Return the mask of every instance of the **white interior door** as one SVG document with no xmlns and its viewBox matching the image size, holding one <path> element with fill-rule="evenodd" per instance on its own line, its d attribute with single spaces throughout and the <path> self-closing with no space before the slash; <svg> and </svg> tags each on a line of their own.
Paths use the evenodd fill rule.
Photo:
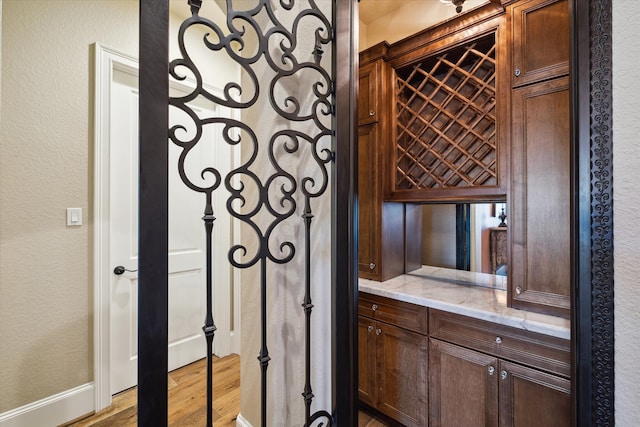
<svg viewBox="0 0 640 427">
<path fill-rule="evenodd" d="M 177 162 L 181 149 L 170 143 L 169 156 L 169 371 L 206 356 L 206 346 L 202 328 L 204 322 L 206 302 L 205 237 L 203 221 L 204 196 L 187 188 L 178 175 Z M 137 269 L 138 249 L 138 107 L 137 70 L 114 69 L 110 94 L 110 259 L 111 266 L 121 265 L 130 270 Z M 137 314 L 138 302 L 137 273 L 128 271 L 121 275 L 113 274 L 111 282 L 111 388 L 112 394 L 137 384 Z M 227 215 L 218 214 L 214 227 L 214 319 L 218 328 L 214 341 L 214 353 L 223 356 L 231 352 L 230 338 L 231 334 L 230 317 L 232 271 L 226 257 L 226 251 L 231 246 L 232 228 Z M 211 129 L 205 129 L 205 135 L 212 143 L 194 156 L 186 164 L 187 173 L 197 174 L 206 166 L 218 167 L 223 177 L 230 168 L 232 159 L 231 148 Z M 225 197 L 219 190 L 214 200 L 214 213 L 226 212 Z M 189 132 L 194 126 L 188 121 L 170 113 L 170 121 L 174 124 L 179 120 Z M 211 111 L 202 108 L 201 114 L 212 115 Z"/>
</svg>

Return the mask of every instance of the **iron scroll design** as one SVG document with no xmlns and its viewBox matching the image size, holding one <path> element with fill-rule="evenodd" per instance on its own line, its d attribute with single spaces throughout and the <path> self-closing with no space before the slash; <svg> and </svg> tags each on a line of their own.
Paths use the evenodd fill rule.
<svg viewBox="0 0 640 427">
<path fill-rule="evenodd" d="M 591 212 L 591 278 L 592 398 L 592 423 L 596 426 L 607 426 L 614 425 L 614 312 L 613 187 L 612 128 L 612 68 L 611 61 L 612 53 L 611 34 L 612 4 L 611 0 L 590 0 L 590 64 L 590 114 Z"/>
<path fill-rule="evenodd" d="M 323 65 L 323 55 L 333 41 L 332 24 L 314 0 L 300 0 L 258 0 L 256 6 L 248 10 L 234 10 L 233 0 L 226 0 L 226 28 L 201 15 L 202 0 L 187 0 L 192 13 L 180 26 L 178 37 L 180 57 L 170 62 L 169 73 L 176 80 L 191 79 L 195 84 L 189 94 L 170 98 L 169 104 L 187 115 L 195 130 L 188 130 L 183 124 L 169 128 L 169 139 L 181 149 L 177 167 L 182 181 L 192 190 L 203 194 L 206 200 L 203 219 L 205 227 L 207 257 L 206 268 L 207 304 L 204 330 L 207 347 L 207 426 L 213 426 L 212 389 L 213 376 L 211 356 L 216 328 L 212 313 L 212 235 L 214 222 L 213 193 L 224 189 L 229 194 L 226 204 L 228 213 L 243 224 L 255 237 L 254 247 L 240 242 L 229 249 L 228 260 L 233 267 L 244 269 L 259 265 L 260 275 L 261 344 L 258 357 L 261 371 L 261 426 L 267 427 L 267 371 L 271 358 L 267 343 L 268 268 L 271 264 L 280 265 L 288 263 L 295 257 L 297 248 L 292 239 L 276 240 L 279 228 L 296 213 L 301 204 L 304 233 L 305 281 L 303 307 L 305 319 L 305 384 L 302 393 L 305 410 L 305 426 L 333 424 L 332 415 L 326 410 L 311 411 L 314 395 L 311 383 L 311 316 L 314 306 L 311 296 L 311 226 L 314 216 L 313 201 L 324 195 L 330 183 L 328 168 L 333 159 L 330 141 L 334 134 L 331 128 L 333 93 L 332 77 Z M 220 93 L 210 90 L 187 45 L 185 36 L 188 30 L 195 26 L 206 29 L 202 42 L 211 54 L 225 54 L 241 67 L 243 78 L 242 84 L 229 81 Z M 206 126 L 214 127 L 224 142 L 233 146 L 243 145 L 242 163 L 224 176 L 214 167 L 204 167 L 197 176 L 190 176 L 185 165 L 203 139 L 204 130 Z M 259 103 L 265 96 L 281 127 L 251 124 L 228 117 L 200 117 L 191 104 L 195 99 L 203 99 L 220 106 L 243 111 Z M 316 22 L 312 49 L 304 60 L 300 59 L 300 38 L 304 19 L 304 32 L 308 34 L 309 20 Z M 299 81 L 302 74 L 314 76 L 312 85 L 304 91 L 304 97 L 286 90 L 288 78 Z M 267 159 L 271 172 L 267 177 L 261 169 L 263 157 Z M 287 13 L 294 14 L 286 26 L 278 17 Z M 308 161 L 309 166 L 302 168 L 292 158 Z M 267 74 L 274 77 L 267 83 L 263 81 Z M 247 42 L 248 34 L 254 40 Z"/>
</svg>

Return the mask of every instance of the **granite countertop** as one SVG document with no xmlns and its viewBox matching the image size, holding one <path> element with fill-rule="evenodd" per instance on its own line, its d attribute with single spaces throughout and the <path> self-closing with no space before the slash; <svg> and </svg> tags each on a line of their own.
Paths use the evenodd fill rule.
<svg viewBox="0 0 640 427">
<path fill-rule="evenodd" d="M 359 279 L 359 291 L 450 312 L 560 338 L 570 339 L 570 321 L 563 318 L 520 310 L 507 307 L 506 277 L 436 267 L 424 266 L 419 269 L 383 282 Z"/>
</svg>

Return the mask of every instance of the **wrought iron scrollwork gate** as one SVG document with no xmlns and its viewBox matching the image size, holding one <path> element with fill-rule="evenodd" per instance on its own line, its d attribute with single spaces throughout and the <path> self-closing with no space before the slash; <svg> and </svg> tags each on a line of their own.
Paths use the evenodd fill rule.
<svg viewBox="0 0 640 427">
<path fill-rule="evenodd" d="M 355 403 L 354 358 L 355 269 L 353 239 L 354 227 L 352 202 L 355 183 L 349 173 L 340 187 L 335 186 L 336 169 L 351 170 L 354 157 L 352 126 L 355 99 L 348 83 L 353 71 L 350 58 L 345 63 L 341 94 L 335 89 L 341 81 L 335 79 L 339 52 L 336 48 L 336 38 L 348 45 L 342 59 L 353 57 L 352 0 L 226 0 L 226 22 L 224 26 L 202 15 L 202 0 L 186 0 L 192 14 L 181 24 L 178 35 L 179 57 L 161 68 L 175 79 L 194 81 L 192 92 L 172 98 L 162 87 L 163 81 L 144 81 L 145 77 L 159 78 L 160 56 L 142 49 L 167 49 L 166 41 L 162 39 L 163 28 L 151 28 L 168 17 L 166 4 L 161 8 L 141 0 L 141 125 L 141 198 L 140 225 L 157 215 L 154 209 L 166 208 L 166 196 L 142 187 L 145 181 L 145 160 L 155 168 L 166 166 L 166 156 L 156 152 L 163 135 L 181 149 L 177 167 L 182 180 L 191 190 L 201 193 L 205 199 L 204 220 L 206 245 L 206 315 L 204 329 L 207 351 L 207 426 L 213 425 L 213 376 L 211 356 L 216 329 L 212 306 L 212 236 L 216 218 L 212 203 L 214 191 L 227 191 L 227 213 L 243 224 L 243 229 L 252 234 L 252 243 L 242 241 L 229 248 L 228 261 L 237 268 L 259 267 L 261 338 L 258 360 L 261 371 L 261 425 L 267 427 L 268 369 L 271 357 L 268 347 L 268 267 L 290 263 L 296 255 L 304 257 L 304 337 L 305 381 L 301 402 L 304 406 L 305 426 L 347 424 L 353 423 Z M 333 197 L 332 301 L 333 409 L 311 411 L 314 394 L 312 384 L 312 286 L 326 286 L 330 283 L 312 283 L 312 221 L 317 211 L 317 203 L 330 187 Z M 152 323 L 154 328 L 166 327 L 165 295 L 154 296 L 163 292 L 165 265 L 158 265 L 157 260 L 166 246 L 162 241 L 153 254 L 145 257 L 141 248 L 157 238 L 141 231 L 140 272 L 140 331 Z M 150 362 L 139 375 L 139 425 L 166 425 L 166 417 L 158 418 L 157 411 L 167 410 L 148 398 L 147 389 L 167 387 L 159 377 L 163 363 L 166 377 L 166 355 L 149 354 L 145 344 L 160 349 L 163 344 L 160 332 L 139 337 L 139 366 Z M 205 30 L 200 42 L 212 53 L 225 54 L 241 67 L 242 80 L 229 82 L 220 93 L 210 90 L 186 43 L 185 34 L 195 27 Z M 205 126 L 215 128 L 227 145 L 242 146 L 242 160 L 225 176 L 213 167 L 204 167 L 197 176 L 191 176 L 184 165 L 197 155 Z M 259 105 L 269 105 L 273 118 L 252 119 L 221 117 L 201 117 L 191 103 L 197 99 L 244 112 Z M 181 125 L 173 125 L 163 134 L 158 129 L 145 131 L 145 122 L 168 123 L 168 114 L 158 104 L 167 102 L 196 126 L 194 132 Z M 297 213 L 301 216 L 303 237 L 300 245 L 277 231 Z M 163 178 L 158 169 L 152 169 L 146 179 Z M 339 20 L 336 11 L 339 7 L 350 16 Z M 343 344 L 343 360 L 337 357 L 337 348 Z M 347 231 L 339 243 L 335 234 Z M 167 219 L 162 214 L 160 230 Z M 342 132 L 344 138 L 341 143 L 336 142 Z M 143 33 L 152 30 L 158 37 Z M 147 206 L 143 207 L 145 197 L 149 198 Z"/>
</svg>

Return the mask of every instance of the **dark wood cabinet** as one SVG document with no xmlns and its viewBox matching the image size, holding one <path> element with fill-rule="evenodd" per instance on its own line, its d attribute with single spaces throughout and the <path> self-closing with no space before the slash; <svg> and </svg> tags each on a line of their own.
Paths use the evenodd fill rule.
<svg viewBox="0 0 640 427">
<path fill-rule="evenodd" d="M 511 107 L 511 151 L 510 158 L 511 184 L 509 202 L 509 304 L 514 307 L 566 317 L 570 316 L 571 262 L 571 186 L 571 136 L 570 119 L 571 115 L 569 78 L 570 40 L 569 0 L 523 0 L 507 6 L 512 25 L 512 61 L 513 65 Z"/>
<path fill-rule="evenodd" d="M 406 426 L 547 426 L 568 427 L 571 421 L 570 344 L 569 340 L 511 327 L 361 292 L 358 301 L 359 324 L 358 332 L 359 396 L 361 402 Z"/>
<path fill-rule="evenodd" d="M 430 310 L 429 328 L 430 332 L 429 355 L 429 417 L 431 426 L 517 426 L 548 426 L 567 427 L 571 425 L 571 402 L 569 358 L 570 350 L 568 341 L 490 323 L 436 310 Z"/>
<path fill-rule="evenodd" d="M 376 296 L 360 294 L 359 304 L 358 353 L 359 368 L 358 385 L 358 393 L 361 402 L 399 422 L 407 426 L 427 426 L 428 359 L 427 308 Z"/>
<path fill-rule="evenodd" d="M 563 377 L 569 378 L 571 371 L 570 341 L 564 339 L 545 335 L 533 332 L 433 309 L 429 309 L 429 337 L 476 350 L 505 360 L 509 360 Z"/>
<path fill-rule="evenodd" d="M 510 302 L 513 307 L 569 317 L 570 311 L 571 263 L 570 201 L 571 197 L 570 154 L 570 92 L 568 76 L 522 87 L 513 91 L 511 168 L 512 180 L 510 204 L 510 219 L 511 247 L 509 272 Z"/>
<path fill-rule="evenodd" d="M 392 112 L 392 135 L 390 149 L 390 189 L 388 200 L 408 202 L 440 202 L 504 200 L 507 192 L 507 170 L 509 97 L 505 96 L 511 88 L 506 63 L 508 57 L 506 16 L 503 8 L 493 4 L 469 13 L 465 18 L 448 21 L 443 25 L 432 28 L 390 46 L 388 55 L 393 69 Z"/>
<path fill-rule="evenodd" d="M 537 370 L 506 361 L 500 361 L 500 383 L 499 387 L 500 393 L 500 427 L 514 426 L 519 427 L 571 427 L 571 415 L 572 411 L 571 398 L 571 386 L 569 380 Z"/>
<path fill-rule="evenodd" d="M 429 418 L 431 427 L 446 426 L 545 427 L 569 427 L 571 423 L 571 404 L 570 381 L 564 378 L 504 360 L 469 349 L 437 340 L 431 338 L 429 346 L 429 377 Z"/>
<path fill-rule="evenodd" d="M 442 341 L 431 339 L 429 345 L 429 418 L 431 427 L 452 426 L 482 427 L 498 425 L 498 383 L 495 379 L 498 375 L 498 359 L 460 346 L 450 344 Z"/>
<path fill-rule="evenodd" d="M 361 277 L 374 279 L 380 276 L 381 228 L 382 201 L 380 189 L 380 175 L 378 169 L 378 140 L 377 135 L 378 127 L 374 124 L 359 126 L 358 149 L 358 198 L 359 214 L 358 221 L 359 227 L 358 266 Z"/>
<path fill-rule="evenodd" d="M 360 126 L 377 122 L 379 118 L 380 98 L 381 97 L 380 86 L 381 62 L 375 61 L 360 67 L 359 72 L 358 114 L 358 123 Z"/>
<path fill-rule="evenodd" d="M 427 418 L 427 400 L 428 342 L 427 337 L 414 332 L 408 331 L 386 323 L 377 322 L 376 337 L 378 376 L 378 398 L 376 409 L 407 426 L 425 426 Z"/>
<path fill-rule="evenodd" d="M 514 87 L 565 75 L 569 73 L 570 39 L 569 0 L 529 0 L 518 2 L 510 6 L 512 25 L 512 80 Z"/>
<path fill-rule="evenodd" d="M 378 389 L 376 362 L 376 340 L 375 336 L 376 324 L 374 320 L 360 315 L 358 318 L 358 394 L 361 402 L 373 407 L 377 402 L 377 387 Z"/>
<path fill-rule="evenodd" d="M 364 64 L 360 69 L 359 119 L 358 140 L 358 206 L 359 222 L 358 255 L 358 269 L 360 277 L 373 280 L 383 281 L 405 273 L 405 212 L 403 203 L 383 202 L 384 186 L 384 174 L 387 169 L 384 145 L 388 130 L 388 119 L 381 118 L 378 110 L 383 109 L 385 88 L 390 83 L 384 79 L 389 67 L 380 59 Z"/>
</svg>

